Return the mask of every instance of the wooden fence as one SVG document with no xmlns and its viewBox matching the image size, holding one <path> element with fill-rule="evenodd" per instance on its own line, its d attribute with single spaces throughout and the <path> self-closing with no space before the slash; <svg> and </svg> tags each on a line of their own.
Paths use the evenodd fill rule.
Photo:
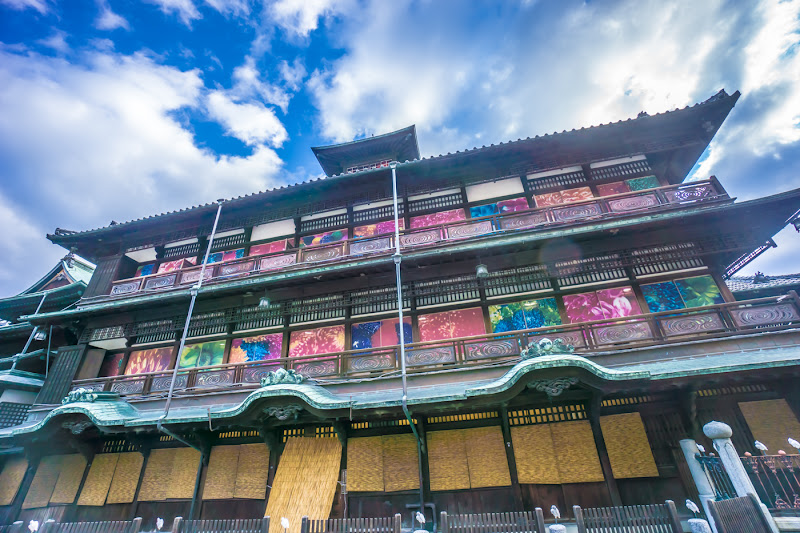
<svg viewBox="0 0 800 533">
<path fill-rule="evenodd" d="M 212 520 L 185 520 L 181 517 L 176 517 L 173 522 L 171 533 L 268 533 L 270 525 L 270 518 L 268 517 L 253 519 Z"/>
<path fill-rule="evenodd" d="M 683 532 L 674 502 L 668 499 L 664 504 L 624 506 L 582 509 L 579 505 L 573 506 L 574 513 L 579 533 L 600 533 L 608 531 L 615 531 L 622 527 L 625 532 L 630 528 L 634 531 L 646 531 L 650 533 L 679 533 Z"/>
<path fill-rule="evenodd" d="M 52 520 L 45 521 L 38 533 L 139 533 L 141 526 L 142 519 L 138 517 L 130 521 L 110 521 L 88 522 L 56 522 Z"/>
<path fill-rule="evenodd" d="M 301 528 L 301 533 L 401 533 L 401 515 L 396 513 L 393 517 L 387 518 L 359 518 L 341 519 L 313 520 L 306 517 L 302 517 Z"/>
<path fill-rule="evenodd" d="M 547 533 L 544 522 L 542 509 L 537 507 L 534 512 L 518 512 L 475 514 L 459 514 L 449 515 L 443 511 L 440 515 L 440 523 L 441 533 Z"/>
<path fill-rule="evenodd" d="M 716 501 L 709 501 L 709 511 L 718 533 L 770 533 L 772 530 L 768 521 L 761 508 L 760 503 L 754 495 L 750 494 L 748 496 Z"/>
</svg>

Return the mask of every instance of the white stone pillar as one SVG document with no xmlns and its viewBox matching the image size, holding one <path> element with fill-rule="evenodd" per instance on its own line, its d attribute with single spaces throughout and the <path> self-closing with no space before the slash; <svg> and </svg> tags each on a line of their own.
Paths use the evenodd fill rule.
<svg viewBox="0 0 800 533">
<path fill-rule="evenodd" d="M 703 427 L 704 434 L 711 439 L 716 450 L 738 496 L 742 497 L 752 493 L 758 500 L 758 495 L 751 481 L 731 440 L 732 432 L 731 427 L 722 422 L 712 421 Z M 761 502 L 761 507 L 771 526 L 773 533 L 780 533 L 773 518 L 765 505 Z"/>
<path fill-rule="evenodd" d="M 709 509 L 708 502 L 715 500 L 715 491 L 702 466 L 696 458 L 700 451 L 697 446 L 696 442 L 692 439 L 684 439 L 680 441 L 680 446 L 684 455 L 691 474 L 697 488 L 701 505 L 710 521 L 713 523 Z"/>
</svg>

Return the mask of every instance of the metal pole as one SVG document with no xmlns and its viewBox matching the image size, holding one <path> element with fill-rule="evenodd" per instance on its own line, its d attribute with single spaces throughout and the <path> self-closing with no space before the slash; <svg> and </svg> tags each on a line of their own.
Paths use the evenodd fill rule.
<svg viewBox="0 0 800 533">
<path fill-rule="evenodd" d="M 25 354 L 37 332 L 38 332 L 39 326 L 35 326 L 30 335 L 23 349 L 19 355 Z M 34 313 L 34 315 L 38 314 L 48 294 L 49 293 L 45 292 L 44 293 Z M 17 359 L 14 359 L 11 369 L 15 369 L 16 365 Z M 49 352 L 48 355 L 49 358 Z"/>
<path fill-rule="evenodd" d="M 46 357 L 46 369 L 45 378 L 48 376 L 49 372 L 49 361 L 51 348 L 52 332 L 53 328 L 52 323 L 49 327 L 48 342 Z"/>
<path fill-rule="evenodd" d="M 204 280 L 204 273 L 206 269 L 208 259 L 213 242 L 221 212 L 223 200 L 217 200 L 218 206 L 215 219 L 209 241 L 205 254 L 200 273 L 200 278 L 196 285 L 192 286 L 191 291 L 191 300 L 184 327 L 176 360 L 173 370 L 170 385 L 163 415 L 160 417 L 159 422 L 167 417 L 169 412 L 180 361 L 180 358 L 184 348 L 197 296 Z"/>
</svg>

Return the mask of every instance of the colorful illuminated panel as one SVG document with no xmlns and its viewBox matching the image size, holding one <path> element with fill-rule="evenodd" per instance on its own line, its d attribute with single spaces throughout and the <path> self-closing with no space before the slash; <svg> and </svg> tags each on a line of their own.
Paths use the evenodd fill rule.
<svg viewBox="0 0 800 533">
<path fill-rule="evenodd" d="M 106 354 L 101 365 L 98 375 L 98 377 L 109 377 L 122 375 L 124 372 L 123 364 L 124 360 L 124 353 L 116 353 L 114 354 Z"/>
<path fill-rule="evenodd" d="M 411 218 L 410 225 L 411 228 L 419 228 L 454 222 L 461 221 L 466 219 L 463 208 L 423 215 Z"/>
<path fill-rule="evenodd" d="M 354 239 L 370 237 L 385 234 L 394 233 L 395 229 L 395 225 L 393 220 L 360 226 L 354 229 Z M 401 217 L 399 220 L 399 226 L 400 230 L 404 230 L 404 221 Z"/>
<path fill-rule="evenodd" d="M 579 201 L 591 200 L 594 196 L 590 188 L 588 187 L 578 187 L 580 188 L 566 189 L 561 191 L 562 202 L 564 203 L 581 202 Z"/>
<path fill-rule="evenodd" d="M 155 372 L 165 370 L 169 368 L 171 364 L 173 349 L 172 347 L 157 348 L 144 350 L 131 351 L 125 371 L 125 375 Z"/>
<path fill-rule="evenodd" d="M 650 312 L 656 312 L 676 310 L 685 308 L 683 301 L 677 288 L 673 281 L 654 283 L 655 284 L 642 285 L 641 288 L 648 306 Z"/>
<path fill-rule="evenodd" d="M 155 265 L 156 264 L 152 263 L 147 265 L 142 265 L 138 267 L 134 276 L 134 277 L 138 277 L 147 276 L 155 273 Z"/>
<path fill-rule="evenodd" d="M 225 347 L 225 341 L 214 341 L 185 346 L 180 358 L 179 366 L 182 368 L 188 368 L 209 366 L 222 364 L 223 362 Z"/>
<path fill-rule="evenodd" d="M 656 188 L 660 187 L 660 183 L 656 176 L 645 176 L 647 177 L 636 178 L 630 179 L 625 181 L 625 182 L 631 191 L 637 191 L 649 189 Z"/>
<path fill-rule="evenodd" d="M 482 309 L 478 308 L 463 309 L 419 316 L 419 323 L 420 341 L 424 342 L 478 335 L 482 335 L 486 333 Z"/>
<path fill-rule="evenodd" d="M 723 303 L 724 301 L 719 289 L 711 276 L 705 275 L 646 285 L 641 286 L 650 311 L 654 312 L 676 310 L 691 307 L 696 307 L 712 305 Z"/>
<path fill-rule="evenodd" d="M 497 333 L 542 327 L 559 325 L 562 323 L 555 298 L 540 299 L 489 306 L 489 315 L 493 333 Z"/>
<path fill-rule="evenodd" d="M 497 202 L 498 210 L 500 214 L 525 210 L 529 208 L 528 202 L 526 198 L 520 197 L 501 201 Z"/>
<path fill-rule="evenodd" d="M 276 359 L 281 357 L 282 351 L 283 333 L 275 333 L 243 338 L 233 339 L 228 362 L 233 363 L 251 362 L 258 361 Z"/>
<path fill-rule="evenodd" d="M 596 186 L 600 196 L 608 196 L 627 193 L 631 191 L 628 186 L 625 182 L 621 181 L 619 182 L 615 182 L 603 184 L 599 184 Z"/>
<path fill-rule="evenodd" d="M 494 215 L 499 213 L 499 209 L 497 203 L 483 205 L 470 207 L 470 218 L 477 218 Z"/>
<path fill-rule="evenodd" d="M 556 205 L 563 203 L 562 197 L 560 191 L 554 191 L 556 192 L 546 193 L 534 196 L 535 203 L 537 207 L 544 207 Z"/>
<path fill-rule="evenodd" d="M 300 238 L 300 247 L 312 246 L 315 245 L 332 243 L 347 240 L 348 236 L 346 228 L 322 233 L 321 234 L 304 236 Z"/>
<path fill-rule="evenodd" d="M 345 349 L 345 325 L 338 325 L 307 330 L 291 332 L 290 336 L 289 351 L 289 357 L 296 357 L 339 352 Z"/>
<path fill-rule="evenodd" d="M 353 324 L 351 329 L 352 337 L 351 346 L 353 350 L 400 345 L 399 320 L 396 318 L 362 323 L 358 324 Z M 411 321 L 410 317 L 404 317 L 404 326 L 403 330 L 405 344 L 414 342 Z"/>
<path fill-rule="evenodd" d="M 158 273 L 165 273 L 175 271 L 191 265 L 195 265 L 197 261 L 195 257 L 187 258 L 179 259 L 167 262 L 161 264 L 158 269 Z"/>
<path fill-rule="evenodd" d="M 600 291 L 568 295 L 563 296 L 566 312 L 570 323 L 574 323 L 629 316 L 640 314 L 641 310 L 631 287 L 619 287 L 619 288 L 599 290 Z"/>
<path fill-rule="evenodd" d="M 214 263 L 227 261 L 244 257 L 244 248 L 237 249 L 213 253 L 209 255 L 208 262 L 210 264 Z"/>
<path fill-rule="evenodd" d="M 252 246 L 250 249 L 249 254 L 251 256 L 266 254 L 286 250 L 288 246 L 288 241 L 285 239 L 281 240 Z"/>
</svg>

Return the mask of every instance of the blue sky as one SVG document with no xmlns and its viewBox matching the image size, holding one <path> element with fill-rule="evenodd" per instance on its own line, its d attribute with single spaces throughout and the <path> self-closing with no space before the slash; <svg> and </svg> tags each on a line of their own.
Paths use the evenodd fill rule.
<svg viewBox="0 0 800 533">
<path fill-rule="evenodd" d="M 434 155 L 492 143 L 635 117 L 640 110 L 655 113 L 703 101 L 722 88 L 744 94 L 693 174 L 697 177 L 717 176 L 732 195 L 747 199 L 800 187 L 800 1 L 613 1 L 600 2 L 387 0 L 0 0 L 0 225 L 5 259 L 0 265 L 0 296 L 22 290 L 45 272 L 66 252 L 44 238 L 56 228 L 87 229 L 307 179 L 322 174 L 308 147 L 399 129 L 415 122 L 423 155 Z M 776 239 L 779 245 L 744 272 L 760 269 L 773 274 L 800 271 L 800 235 L 787 228 Z"/>
</svg>

